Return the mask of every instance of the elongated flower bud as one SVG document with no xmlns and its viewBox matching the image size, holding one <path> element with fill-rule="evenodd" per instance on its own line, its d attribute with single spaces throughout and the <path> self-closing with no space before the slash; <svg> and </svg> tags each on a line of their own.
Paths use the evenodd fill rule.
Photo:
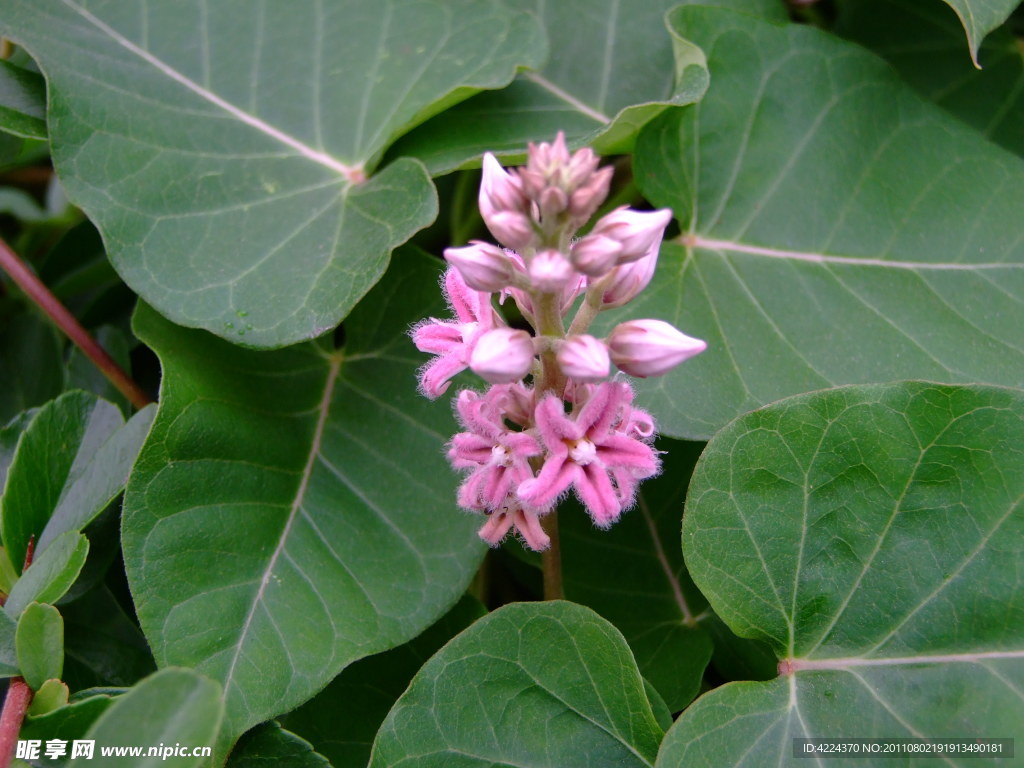
<svg viewBox="0 0 1024 768">
<path fill-rule="evenodd" d="M 592 277 L 600 277 L 612 269 L 620 260 L 622 253 L 622 246 L 618 241 L 600 234 L 591 233 L 573 244 L 571 250 L 571 257 L 573 265 L 582 273 Z"/>
<path fill-rule="evenodd" d="M 500 211 L 484 217 L 484 221 L 490 231 L 498 241 L 507 247 L 519 251 L 525 249 L 534 241 L 534 231 L 529 217 L 524 214 L 512 211 Z"/>
<path fill-rule="evenodd" d="M 619 265 L 613 269 L 607 280 L 602 298 L 604 308 L 613 308 L 622 306 L 632 300 L 650 283 L 655 271 L 659 253 L 659 249 L 656 245 L 648 254 L 639 260 Z"/>
<path fill-rule="evenodd" d="M 663 375 L 680 363 L 706 349 L 706 342 L 687 336 L 668 323 L 653 319 L 645 319 L 625 322 L 615 327 L 607 340 L 612 360 L 618 368 L 628 374 L 642 378 Z"/>
<path fill-rule="evenodd" d="M 641 212 L 623 207 L 615 210 L 600 219 L 589 234 L 603 236 L 618 242 L 621 248 L 618 263 L 626 263 L 640 259 L 647 255 L 651 249 L 659 246 L 665 229 L 672 217 L 672 212 L 668 209 L 649 212 Z"/>
<path fill-rule="evenodd" d="M 483 159 L 482 178 L 478 201 L 481 213 L 485 220 L 494 213 L 505 211 L 526 212 L 528 208 L 528 201 L 523 191 L 521 182 L 518 177 L 505 171 L 492 153 L 486 153 Z"/>
<path fill-rule="evenodd" d="M 534 289 L 547 293 L 556 293 L 565 288 L 576 275 L 573 265 L 558 251 L 553 249 L 547 249 L 535 255 L 529 264 L 528 271 L 531 284 Z"/>
<path fill-rule="evenodd" d="M 467 285 L 474 290 L 488 292 L 497 292 L 507 287 L 513 279 L 513 266 L 508 256 L 499 247 L 480 241 L 472 241 L 470 245 L 465 247 L 445 249 L 444 256 L 448 263 L 455 267 Z"/>
<path fill-rule="evenodd" d="M 469 360 L 470 368 L 487 381 L 494 384 L 510 383 L 521 380 L 529 372 L 534 360 L 534 350 L 531 336 L 525 331 L 508 328 L 496 328 L 483 334 L 477 339 Z"/>
<path fill-rule="evenodd" d="M 609 375 L 610 369 L 609 351 L 605 343 L 589 335 L 571 336 L 560 346 L 556 355 L 557 363 L 564 374 L 579 382 L 596 382 L 604 379 Z"/>
</svg>

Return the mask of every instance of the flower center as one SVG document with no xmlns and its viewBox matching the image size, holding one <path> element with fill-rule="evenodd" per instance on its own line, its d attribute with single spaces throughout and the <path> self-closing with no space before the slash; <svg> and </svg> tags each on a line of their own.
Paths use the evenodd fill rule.
<svg viewBox="0 0 1024 768">
<path fill-rule="evenodd" d="M 508 467 L 512 466 L 512 458 L 508 450 L 504 446 L 496 445 L 492 447 L 490 463 L 493 465 Z"/>
<path fill-rule="evenodd" d="M 595 444 L 589 440 L 585 438 L 570 444 L 569 456 L 575 463 L 581 466 L 585 466 L 595 461 L 597 450 Z"/>
</svg>

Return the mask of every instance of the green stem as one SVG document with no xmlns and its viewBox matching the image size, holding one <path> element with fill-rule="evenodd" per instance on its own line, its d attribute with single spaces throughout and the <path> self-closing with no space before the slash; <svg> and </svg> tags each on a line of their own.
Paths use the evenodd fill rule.
<svg viewBox="0 0 1024 768">
<path fill-rule="evenodd" d="M 558 528 L 557 507 L 541 518 L 541 523 L 551 542 L 549 548 L 542 553 L 543 591 L 544 600 L 557 600 L 564 599 L 564 593 L 562 577 L 559 530 Z"/>
<path fill-rule="evenodd" d="M 32 301 L 66 334 L 128 400 L 135 407 L 140 409 L 153 402 L 141 389 L 102 348 L 7 244 L 0 238 L 0 266 Z"/>
</svg>

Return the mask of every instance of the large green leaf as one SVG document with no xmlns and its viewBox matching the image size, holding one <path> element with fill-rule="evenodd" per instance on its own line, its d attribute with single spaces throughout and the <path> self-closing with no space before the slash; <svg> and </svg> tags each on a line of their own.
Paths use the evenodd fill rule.
<svg viewBox="0 0 1024 768">
<path fill-rule="evenodd" d="M 337 768 L 363 767 L 368 764 L 372 745 L 376 734 L 389 711 L 427 659 L 454 636 L 485 614 L 485 609 L 476 599 L 464 597 L 442 618 L 419 636 L 396 648 L 355 662 L 344 670 L 320 694 L 279 720 L 283 726 L 308 741 Z"/>
<path fill-rule="evenodd" d="M 102 747 L 129 749 L 142 748 L 142 754 L 131 758 L 132 768 L 196 768 L 210 764 L 209 757 L 190 754 L 195 749 L 212 748 L 222 718 L 223 708 L 218 684 L 191 670 L 172 668 L 157 672 L 114 701 L 99 717 L 86 734 L 86 739 L 95 742 L 94 754 L 72 760 L 71 765 L 92 767 L 123 766 L 129 753 L 101 755 Z M 188 755 L 159 754 L 154 756 L 147 755 L 149 748 L 175 748 L 179 746 L 187 747 Z"/>
<path fill-rule="evenodd" d="M 667 113 L 646 126 L 637 143 L 636 180 L 654 204 L 673 208 L 685 235 L 664 247 L 655 281 L 630 309 L 637 316 L 659 316 L 709 343 L 709 350 L 664 377 L 643 383 L 640 400 L 655 411 L 666 434 L 707 437 L 738 414 L 785 396 L 837 384 L 913 378 L 1017 385 L 1024 382 L 1024 251 L 1018 202 L 1024 198 L 1024 162 L 916 95 L 880 60 L 858 47 L 808 27 L 775 25 L 719 8 L 681 8 L 669 19 L 706 51 L 713 82 L 701 104 Z"/>
<path fill-rule="evenodd" d="M 436 267 L 417 252 L 397 256 L 393 269 L 345 323 L 345 348 L 333 350 L 328 339 L 273 352 L 256 352 L 235 347 L 203 332 L 175 327 L 147 307 L 139 307 L 135 332 L 161 356 L 164 372 L 159 415 L 134 471 L 124 503 L 123 542 L 126 566 L 140 620 L 159 665 L 189 665 L 222 682 L 226 698 L 225 740 L 306 700 L 352 661 L 409 640 L 442 615 L 465 588 L 484 550 L 475 533 L 478 521 L 454 506 L 455 478 L 443 457 L 443 443 L 455 428 L 449 408 L 418 396 L 414 370 L 424 361 L 406 336 L 411 321 L 440 311 Z"/>
<path fill-rule="evenodd" d="M 549 141 L 562 130 L 574 144 L 589 143 L 600 152 L 608 154 L 630 152 L 640 127 L 670 106 L 688 104 L 700 99 L 709 82 L 702 53 L 665 26 L 665 13 L 680 0 L 602 0 L 516 1 L 512 4 L 539 16 L 551 42 L 549 60 L 538 71 L 521 74 L 512 85 L 501 91 L 479 95 L 425 123 L 397 143 L 391 155 L 411 155 L 421 159 L 434 174 L 450 171 L 488 151 L 520 158 L 528 141 Z M 777 20 L 786 19 L 785 6 L 777 0 L 717 0 Z"/>
<path fill-rule="evenodd" d="M 34 55 L 48 81 L 50 134 L 56 167 L 69 195 L 101 229 L 113 263 L 128 284 L 172 320 L 251 345 L 274 346 L 311 338 L 336 325 L 384 272 L 390 251 L 436 217 L 436 195 L 422 165 L 401 158 L 376 174 L 380 152 L 410 127 L 479 89 L 508 84 L 518 66 L 538 65 L 545 52 L 543 33 L 533 16 L 507 10 L 496 0 L 347 0 L 335 2 L 253 4 L 247 0 L 123 3 L 116 0 L 4 0 L 2 31 Z"/>
<path fill-rule="evenodd" d="M 953 13 L 941 3 L 915 0 L 848 0 L 842 4 L 836 31 L 878 53 L 893 65 L 904 79 L 922 93 L 1002 146 L 1024 157 L 1024 53 L 1011 29 L 1003 27 L 988 35 L 978 54 L 983 70 L 978 70 L 964 54 L 962 28 Z"/>
<path fill-rule="evenodd" d="M 770 642 L 781 660 L 782 677 L 768 682 L 729 684 L 701 698 L 682 716 L 667 737 L 658 766 L 778 765 L 792 756 L 792 737 L 1008 737 L 1024 738 L 1024 447 L 1024 391 L 978 386 L 949 386 L 915 382 L 842 388 L 793 397 L 738 419 L 710 442 L 696 470 L 683 523 L 683 550 L 692 575 L 717 612 L 740 634 Z"/>
<path fill-rule="evenodd" d="M 1019 3 L 1020 0 L 944 0 L 952 8 L 960 19 L 967 37 L 972 59 L 977 66 L 978 60 L 978 51 L 985 36 L 991 31 L 1002 24 Z"/>
<path fill-rule="evenodd" d="M 569 602 L 510 604 L 486 616 L 453 640 L 424 665 L 379 730 L 370 767 L 401 766 L 508 765 L 559 768 L 614 766 L 621 768 L 652 765 L 662 735 L 644 691 L 644 685 L 626 643 L 615 628 L 588 609 Z"/>
<path fill-rule="evenodd" d="M 637 505 L 609 530 L 597 529 L 577 504 L 563 504 L 559 516 L 566 597 L 593 608 L 622 632 L 635 655 L 641 674 L 656 687 L 671 711 L 681 711 L 697 693 L 712 650 L 711 638 L 699 623 L 710 616 L 706 602 L 688 577 L 678 545 L 684 497 L 693 467 L 703 444 L 663 440 L 657 445 L 662 452 L 663 474 L 642 484 Z"/>
<path fill-rule="evenodd" d="M 126 423 L 117 407 L 88 393 L 77 391 L 63 395 L 40 409 L 22 435 L 8 473 L 0 510 L 4 546 L 14 568 L 21 570 L 29 540 L 35 536 L 37 557 L 62 534 L 83 529 L 120 493 L 155 413 L 155 408 L 144 409 Z"/>
</svg>

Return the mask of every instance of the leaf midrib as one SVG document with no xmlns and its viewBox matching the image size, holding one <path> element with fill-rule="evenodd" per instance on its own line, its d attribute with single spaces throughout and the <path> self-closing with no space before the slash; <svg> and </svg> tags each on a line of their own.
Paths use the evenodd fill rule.
<svg viewBox="0 0 1024 768">
<path fill-rule="evenodd" d="M 223 685 L 225 692 L 229 691 L 238 661 L 241 656 L 257 608 L 262 602 L 266 588 L 272 577 L 277 561 L 284 551 L 292 526 L 300 511 L 314 466 L 318 457 L 336 382 L 339 377 L 343 358 L 339 353 L 328 358 L 330 362 L 322 395 L 317 407 L 318 417 L 313 433 L 309 451 L 289 513 L 278 539 L 278 543 L 270 557 L 261 578 L 260 585 L 252 599 L 248 613 L 240 630 L 230 664 L 225 675 Z"/>
</svg>

